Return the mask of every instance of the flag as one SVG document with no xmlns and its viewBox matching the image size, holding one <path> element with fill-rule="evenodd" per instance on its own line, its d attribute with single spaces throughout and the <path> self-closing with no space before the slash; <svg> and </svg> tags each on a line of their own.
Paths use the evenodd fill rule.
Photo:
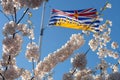
<svg viewBox="0 0 120 80">
<path fill-rule="evenodd" d="M 97 14 L 97 10 L 93 8 L 88 8 L 90 9 L 75 10 L 65 10 L 67 11 L 63 10 L 59 10 L 55 9 L 52 10 L 52 14 L 49 22 L 49 25 L 54 26 L 58 26 L 66 28 L 70 28 L 79 30 L 83 30 L 88 31 L 86 30 L 90 31 L 95 32 L 98 30 L 98 25 L 99 27 L 100 20 Z"/>
</svg>

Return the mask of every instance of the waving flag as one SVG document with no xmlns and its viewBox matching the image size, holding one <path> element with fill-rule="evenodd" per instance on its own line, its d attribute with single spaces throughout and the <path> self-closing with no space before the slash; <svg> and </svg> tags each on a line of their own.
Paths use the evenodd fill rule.
<svg viewBox="0 0 120 80">
<path fill-rule="evenodd" d="M 70 10 L 64 11 L 63 9 L 63 11 L 55 9 L 52 10 L 52 14 L 49 22 L 49 25 L 54 26 L 58 26 L 62 27 L 75 29 L 82 30 L 86 30 L 90 31 L 95 32 L 98 30 L 99 22 L 100 24 L 100 19 L 99 19 L 97 14 L 97 10 L 93 8 L 88 8 L 90 9 L 75 10 Z"/>
</svg>

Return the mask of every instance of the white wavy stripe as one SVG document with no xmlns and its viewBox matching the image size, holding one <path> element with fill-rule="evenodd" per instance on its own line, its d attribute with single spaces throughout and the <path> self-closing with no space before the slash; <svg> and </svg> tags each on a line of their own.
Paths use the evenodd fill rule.
<svg viewBox="0 0 120 80">
<path fill-rule="evenodd" d="M 82 21 L 76 21 L 79 23 L 84 23 L 90 21 L 91 22 L 93 22 L 89 20 L 86 20 Z M 92 23 L 92 25 L 97 26 L 95 25 L 99 25 L 99 23 Z M 57 21 L 50 21 L 49 24 L 51 24 Z M 59 18 L 53 18 L 50 20 L 57 19 L 61 19 Z M 61 18 L 64 20 L 66 20 L 66 18 Z M 89 24 L 91 24 L 90 22 Z"/>
<path fill-rule="evenodd" d="M 87 21 L 87 22 L 90 21 L 91 21 L 91 19 L 89 20 L 77 20 L 73 18 L 66 16 L 65 16 L 66 18 L 63 18 L 62 19 L 63 19 L 66 20 L 66 19 L 67 18 L 72 20 L 76 21 L 77 22 L 83 23 Z M 53 17 L 55 18 L 51 18 L 50 20 L 57 19 L 61 19 L 58 17 Z M 60 16 L 64 16 L 65 15 L 58 15 Z"/>
<path fill-rule="evenodd" d="M 93 18 L 85 20 L 77 20 L 71 17 L 63 15 L 57 14 L 58 15 L 54 15 L 50 16 L 55 18 L 51 18 L 53 19 L 60 19 L 59 17 L 62 17 L 63 16 L 70 19 L 74 20 L 78 22 L 84 23 L 85 22 L 90 22 L 94 21 L 94 19 L 96 20 L 103 21 L 103 18 L 98 18 L 100 17 L 96 18 L 97 19 Z M 56 17 L 53 16 L 58 16 L 58 17 L 59 18 Z M 86 17 L 82 17 L 80 18 L 84 18 Z"/>
<path fill-rule="evenodd" d="M 62 14 L 64 15 L 55 13 L 51 15 L 51 17 L 56 16 L 62 16 L 67 17 L 71 19 L 75 19 L 71 17 L 67 16 L 69 15 Z M 93 19 L 91 17 L 79 16 L 78 17 L 84 18 L 88 18 Z"/>
</svg>

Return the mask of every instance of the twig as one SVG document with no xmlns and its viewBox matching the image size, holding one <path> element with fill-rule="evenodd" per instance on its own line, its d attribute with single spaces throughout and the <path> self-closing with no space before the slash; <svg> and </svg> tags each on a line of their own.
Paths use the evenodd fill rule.
<svg viewBox="0 0 120 80">
<path fill-rule="evenodd" d="M 15 24 L 17 21 L 17 16 L 16 11 L 16 7 L 14 7 L 14 12 L 15 20 Z"/>
<path fill-rule="evenodd" d="M 33 75 L 34 73 L 34 65 L 35 67 L 34 63 L 34 59 L 32 59 L 32 63 Z"/>
<path fill-rule="evenodd" d="M 14 18 L 12 14 L 11 17 L 14 22 Z"/>
<path fill-rule="evenodd" d="M 9 54 L 8 60 L 8 64 L 10 64 L 11 56 Z"/>
<path fill-rule="evenodd" d="M 33 80 L 34 79 L 34 75 L 33 77 L 29 80 Z"/>
<path fill-rule="evenodd" d="M 20 30 L 14 33 L 13 34 L 13 39 L 15 37 L 16 33 L 18 33 L 22 30 Z"/>
<path fill-rule="evenodd" d="M 0 76 L 1 76 L 3 80 L 5 80 L 5 78 L 0 72 Z"/>
<path fill-rule="evenodd" d="M 85 53 L 86 56 L 90 50 L 90 46 L 89 48 Z"/>
<path fill-rule="evenodd" d="M 5 71 L 4 71 L 5 73 L 8 69 L 8 65 L 10 64 L 11 56 L 9 54 L 8 59 L 7 66 L 5 67 Z"/>
<path fill-rule="evenodd" d="M 77 68 L 75 68 L 72 73 L 73 76 L 75 72 L 76 72 Z"/>
<path fill-rule="evenodd" d="M 102 15 L 100 14 L 105 10 L 106 6 L 108 3 L 108 1 L 102 8 L 98 14 L 98 15 Z"/>
<path fill-rule="evenodd" d="M 21 19 L 22 20 L 29 9 L 30 8 L 27 8 L 21 17 L 18 21 L 17 24 L 20 23 Z"/>
<path fill-rule="evenodd" d="M 8 20 L 9 22 L 10 20 L 10 19 L 1 9 L 0 11 Z"/>
<path fill-rule="evenodd" d="M 34 65 L 35 67 L 34 63 L 34 59 L 32 57 L 32 65 L 33 73 L 33 77 L 30 79 L 33 80 L 34 78 L 34 74 L 35 76 L 34 69 Z"/>
</svg>

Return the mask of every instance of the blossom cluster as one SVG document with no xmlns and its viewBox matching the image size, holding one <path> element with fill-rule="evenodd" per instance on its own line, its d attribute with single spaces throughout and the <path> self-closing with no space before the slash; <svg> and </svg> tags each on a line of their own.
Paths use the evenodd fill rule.
<svg viewBox="0 0 120 80">
<path fill-rule="evenodd" d="M 19 3 L 20 7 L 26 7 L 33 8 L 37 8 L 42 4 L 43 0 L 27 0 L 29 1 L 25 0 L 13 0 L 18 3 Z"/>
<path fill-rule="evenodd" d="M 1 4 L 3 8 L 4 13 L 7 14 L 15 14 L 17 10 L 18 10 L 23 7 L 31 8 L 35 8 L 35 9 L 39 8 L 39 7 L 43 2 L 43 0 L 1 0 Z"/>
<path fill-rule="evenodd" d="M 119 80 L 120 79 L 119 75 L 120 77 L 120 72 L 118 72 L 118 66 L 117 65 L 113 65 L 112 67 L 114 67 L 111 69 L 115 70 L 110 74 L 107 73 L 107 68 L 110 67 L 110 66 L 103 58 L 100 62 L 100 64 L 98 64 L 96 68 L 94 70 L 89 68 L 85 68 L 87 67 L 85 65 L 84 68 L 80 69 L 81 68 L 77 68 L 79 65 L 79 67 L 83 67 L 83 65 L 82 64 L 86 64 L 87 61 L 85 55 L 86 57 L 86 55 L 82 53 L 83 54 L 79 53 L 81 54 L 75 54 L 77 55 L 73 58 L 72 59 L 72 64 L 74 59 L 75 60 L 77 61 L 76 66 L 76 67 L 75 67 L 70 71 L 69 72 L 64 74 L 63 76 L 63 80 L 69 80 L 67 79 L 72 80 Z M 98 70 L 100 70 L 100 72 L 101 73 L 97 74 L 94 73 Z M 81 57 L 84 57 L 82 59 L 86 61 L 82 62 Z M 83 63 L 81 64 L 77 64 L 79 63 Z M 79 59 L 78 57 L 79 55 Z"/>
<path fill-rule="evenodd" d="M 27 59 L 31 62 L 33 61 L 37 62 L 39 58 L 39 49 L 38 45 L 34 42 L 30 43 L 27 45 L 26 55 Z"/>
<path fill-rule="evenodd" d="M 20 24 L 15 23 L 15 21 L 10 21 L 4 25 L 3 30 L 3 35 L 6 37 L 10 35 L 11 36 L 12 34 L 14 38 L 14 36 L 17 32 L 21 32 L 22 34 L 22 36 L 29 36 L 30 39 L 34 39 L 34 33 L 33 29 L 29 28 L 28 28 L 27 24 L 23 24 L 19 23 Z"/>
<path fill-rule="evenodd" d="M 111 40 L 110 36 L 111 30 L 112 29 L 107 26 L 112 26 L 112 22 L 108 20 L 104 23 L 106 24 L 104 24 L 99 27 L 100 31 L 100 33 L 97 33 L 93 34 L 93 40 L 92 38 L 89 42 L 89 45 L 93 52 L 94 51 L 98 50 L 98 52 L 97 53 L 100 58 L 103 58 L 109 56 L 109 57 L 113 57 L 115 59 L 119 58 L 119 57 L 118 53 L 108 49 L 107 46 L 107 42 L 108 44 Z M 119 47 L 117 43 L 113 41 L 111 44 L 111 48 L 116 49 Z"/>
<path fill-rule="evenodd" d="M 68 40 L 66 44 L 56 51 L 51 54 L 50 54 L 46 57 L 45 57 L 43 61 L 39 62 L 35 70 L 35 75 L 41 77 L 43 77 L 45 73 L 50 72 L 50 70 L 54 68 L 56 65 L 57 64 L 60 62 L 62 62 L 66 60 L 73 52 L 75 50 L 82 46 L 84 43 L 84 39 L 82 35 L 78 34 L 73 34 L 70 38 L 69 42 Z"/>
<path fill-rule="evenodd" d="M 1 74 L 5 77 L 6 80 L 13 80 L 20 77 L 22 73 L 22 69 L 21 69 L 14 65 L 10 65 L 12 66 L 9 66 L 7 70 Z M 2 80 L 2 79 L 1 78 L 1 80 Z"/>
<path fill-rule="evenodd" d="M 16 35 L 13 39 L 13 36 L 7 37 L 4 38 L 3 43 L 3 53 L 7 54 L 13 57 L 17 56 L 21 50 L 22 44 L 22 37 L 20 35 L 16 34 Z"/>
<path fill-rule="evenodd" d="M 85 68 L 87 63 L 86 56 L 85 54 L 78 54 L 73 58 L 71 58 L 71 60 L 73 67 L 78 68 L 81 70 Z"/>
</svg>

